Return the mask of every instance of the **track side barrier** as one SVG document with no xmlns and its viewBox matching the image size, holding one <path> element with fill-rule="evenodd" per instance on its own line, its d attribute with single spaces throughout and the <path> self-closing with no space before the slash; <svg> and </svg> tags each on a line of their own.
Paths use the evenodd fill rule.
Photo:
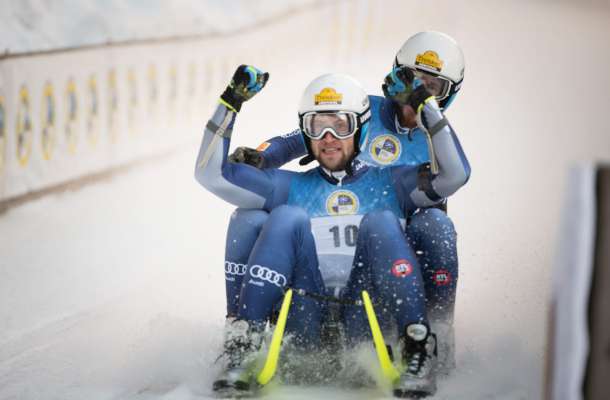
<svg viewBox="0 0 610 400">
<path fill-rule="evenodd" d="M 242 62 L 259 63 L 269 69 L 282 67 L 282 60 L 271 57 L 262 33 L 268 27 L 305 13 L 313 7 L 336 8 L 336 4 L 323 1 L 300 1 L 300 7 L 289 7 L 283 12 L 230 32 L 204 36 L 190 36 L 107 44 L 0 56 L 0 211 L 33 197 L 111 172 L 119 171 L 123 167 L 167 153 L 199 138 L 203 125 L 202 118 L 209 114 L 219 94 L 237 65 Z M 246 33 L 251 41 L 240 40 Z M 274 53 L 281 53 L 282 49 L 274 49 Z"/>
</svg>

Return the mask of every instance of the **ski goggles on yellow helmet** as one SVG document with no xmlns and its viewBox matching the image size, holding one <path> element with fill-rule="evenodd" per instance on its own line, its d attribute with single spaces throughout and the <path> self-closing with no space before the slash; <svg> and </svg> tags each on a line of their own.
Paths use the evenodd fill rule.
<svg viewBox="0 0 610 400">
<path fill-rule="evenodd" d="M 343 111 L 331 112 L 331 111 L 306 112 L 302 117 L 302 126 L 304 134 L 311 139 L 318 140 L 322 139 L 327 132 L 331 133 L 334 137 L 341 140 L 349 138 L 355 135 L 359 127 L 358 117 L 356 113 Z"/>
</svg>

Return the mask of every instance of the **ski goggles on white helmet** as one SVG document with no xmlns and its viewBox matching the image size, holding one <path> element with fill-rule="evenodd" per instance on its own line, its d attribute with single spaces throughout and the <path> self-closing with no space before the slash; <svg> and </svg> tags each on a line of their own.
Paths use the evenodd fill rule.
<svg viewBox="0 0 610 400">
<path fill-rule="evenodd" d="M 352 137 L 357 132 L 359 125 L 357 113 L 343 111 L 335 112 L 321 112 L 311 112 L 305 113 L 302 117 L 302 127 L 305 135 L 312 139 L 317 140 L 321 140 L 328 131 L 338 139 L 342 140 Z"/>
<path fill-rule="evenodd" d="M 450 80 L 441 76 L 437 76 L 417 69 L 409 68 L 413 73 L 415 77 L 416 83 L 418 79 L 424 86 L 429 93 L 435 97 L 437 101 L 443 100 L 450 95 L 453 82 Z"/>
</svg>

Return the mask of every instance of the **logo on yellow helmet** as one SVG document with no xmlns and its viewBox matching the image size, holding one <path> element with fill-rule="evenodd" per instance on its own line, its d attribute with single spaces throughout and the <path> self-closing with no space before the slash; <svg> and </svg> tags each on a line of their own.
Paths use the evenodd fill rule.
<svg viewBox="0 0 610 400">
<path fill-rule="evenodd" d="M 426 67 L 432 68 L 440 72 L 443 66 L 444 62 L 442 61 L 437 53 L 431 50 L 429 50 L 417 55 L 415 64 L 420 65 Z"/>
<path fill-rule="evenodd" d="M 342 104 L 343 94 L 339 93 L 333 88 L 328 88 L 328 87 L 321 90 L 320 93 L 316 94 L 314 100 L 315 105 L 335 105 Z"/>
</svg>

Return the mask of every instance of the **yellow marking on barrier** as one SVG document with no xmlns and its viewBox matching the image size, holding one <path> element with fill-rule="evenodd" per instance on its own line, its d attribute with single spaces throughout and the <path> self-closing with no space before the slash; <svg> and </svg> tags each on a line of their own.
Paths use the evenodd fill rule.
<svg viewBox="0 0 610 400">
<path fill-rule="evenodd" d="M 157 74 L 156 67 L 151 63 L 148 68 L 148 110 L 151 118 L 158 118 L 159 113 L 155 113 L 159 95 L 158 93 Z"/>
<path fill-rule="evenodd" d="M 138 102 L 137 93 L 137 82 L 136 75 L 132 67 L 128 70 L 127 77 L 129 92 L 129 97 L 128 104 L 133 107 L 136 107 Z"/>
<path fill-rule="evenodd" d="M 52 157 L 55 144 L 55 106 L 54 91 L 52 83 L 48 82 L 44 85 L 41 107 L 41 146 L 44 160 L 50 160 Z"/>
<path fill-rule="evenodd" d="M 110 142 L 115 143 L 117 142 L 119 132 L 118 129 L 118 100 L 119 94 L 117 84 L 117 72 L 113 67 L 108 71 L 107 94 L 108 98 L 107 99 L 108 108 L 107 115 L 107 129 Z"/>
<path fill-rule="evenodd" d="M 399 379 L 400 375 L 398 371 L 392 362 L 389 356 L 385 342 L 368 293 L 364 290 L 362 293 L 362 297 L 365 309 L 371 330 L 376 351 L 382 372 L 389 382 L 393 384 Z"/>
<path fill-rule="evenodd" d="M 257 377 L 257 382 L 261 385 L 266 385 L 273 377 L 277 369 L 277 364 L 279 357 L 280 351 L 289 309 L 291 304 L 292 294 L 292 290 L 288 289 L 284 297 L 277 322 L 275 330 L 273 334 L 267 357 L 263 368 Z"/>
<path fill-rule="evenodd" d="M 169 80 L 168 84 L 169 88 L 168 93 L 168 98 L 167 102 L 169 122 L 172 126 L 176 124 L 176 105 L 178 98 L 178 76 L 177 67 L 174 65 L 172 65 L 169 70 Z"/>
<path fill-rule="evenodd" d="M 77 127 L 78 112 L 79 108 L 76 90 L 76 84 L 73 78 L 70 78 L 67 83 L 66 92 L 66 116 L 65 135 L 68 145 L 68 149 L 71 154 L 75 154 L 77 149 L 78 139 L 78 125 Z"/>
<path fill-rule="evenodd" d="M 24 84 L 19 91 L 19 102 L 16 121 L 16 128 L 17 140 L 16 153 L 18 162 L 21 167 L 26 167 L 28 163 L 31 152 L 32 142 L 33 138 L 31 117 L 30 112 L 30 107 L 29 94 L 26 86 Z"/>
<path fill-rule="evenodd" d="M 99 137 L 99 121 L 98 115 L 99 113 L 98 108 L 99 106 L 97 82 L 95 75 L 93 73 L 89 78 L 88 84 L 87 101 L 87 138 L 89 143 L 92 148 L 95 148 Z"/>
</svg>

